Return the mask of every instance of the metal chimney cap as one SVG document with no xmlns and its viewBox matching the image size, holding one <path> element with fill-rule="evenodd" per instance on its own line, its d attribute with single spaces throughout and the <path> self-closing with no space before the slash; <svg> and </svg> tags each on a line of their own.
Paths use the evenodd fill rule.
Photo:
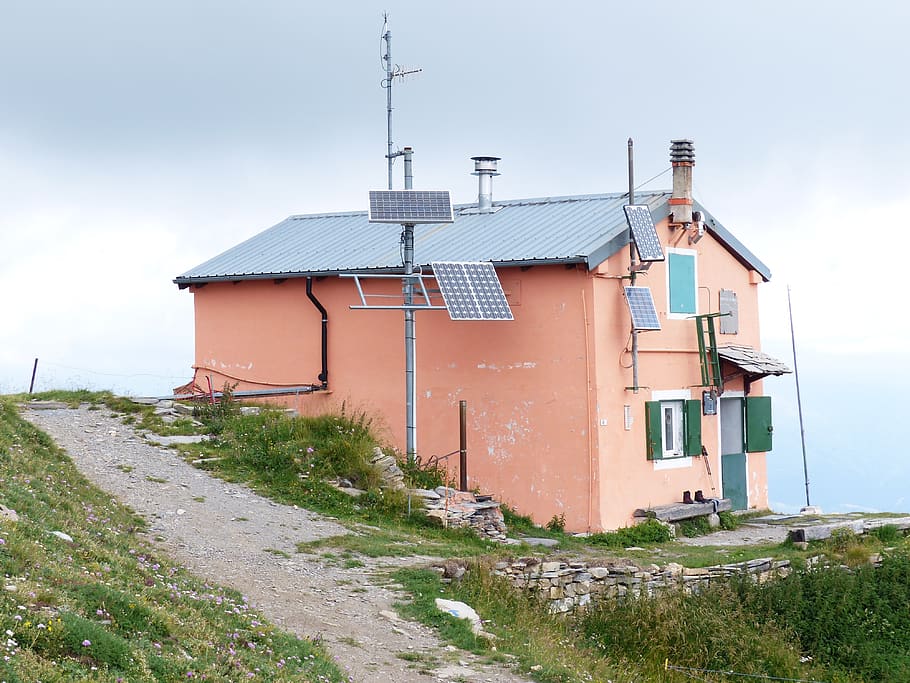
<svg viewBox="0 0 910 683">
<path fill-rule="evenodd" d="M 471 158 L 475 163 L 475 170 L 474 175 L 484 174 L 493 175 L 500 175 L 497 171 L 497 162 L 502 158 L 493 156 L 476 156 Z"/>
<path fill-rule="evenodd" d="M 675 140 L 671 140 L 670 153 L 671 163 L 687 163 L 694 164 L 695 159 L 694 146 L 694 141 L 690 139 L 679 139 Z"/>
</svg>

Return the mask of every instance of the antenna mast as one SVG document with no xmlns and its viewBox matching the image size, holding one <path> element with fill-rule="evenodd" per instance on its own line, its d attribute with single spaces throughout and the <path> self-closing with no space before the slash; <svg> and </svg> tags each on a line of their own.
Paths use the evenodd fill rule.
<svg viewBox="0 0 910 683">
<path fill-rule="evenodd" d="M 391 53 L 391 32 L 388 26 L 388 13 L 383 14 L 384 24 L 381 38 L 385 43 L 385 51 L 381 58 L 382 63 L 386 76 L 380 84 L 387 90 L 387 152 L 386 156 L 388 163 L 388 189 L 393 190 L 393 162 L 395 157 L 405 155 L 401 150 L 393 151 L 392 128 L 392 84 L 396 77 L 403 79 L 405 76 L 421 72 L 421 68 L 407 69 L 393 64 Z"/>
</svg>

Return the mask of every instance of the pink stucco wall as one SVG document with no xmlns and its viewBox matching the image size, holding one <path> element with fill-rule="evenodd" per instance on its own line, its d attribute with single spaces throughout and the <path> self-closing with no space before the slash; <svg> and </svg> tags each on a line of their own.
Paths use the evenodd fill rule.
<svg viewBox="0 0 910 683">
<path fill-rule="evenodd" d="M 418 454 L 424 459 L 458 449 L 458 403 L 468 401 L 469 485 L 494 495 L 541 522 L 564 513 L 568 529 L 599 530 L 630 524 L 633 508 L 677 501 L 684 489 L 711 492 L 711 481 L 700 457 L 673 469 L 662 469 L 645 458 L 644 405 L 654 391 L 689 390 L 693 399 L 701 396 L 695 325 L 691 320 L 667 320 L 666 269 L 657 263 L 636 284 L 651 286 L 663 330 L 640 334 L 640 392 L 625 389 L 633 383 L 627 348 L 631 325 L 622 292 L 629 254 L 624 249 L 591 274 L 584 267 L 537 266 L 530 269 L 504 268 L 498 271 L 516 320 L 509 322 L 452 322 L 443 310 L 417 313 Z M 320 369 L 320 315 L 306 297 L 304 279 L 213 283 L 195 289 L 197 382 L 203 387 L 208 373 L 217 385 L 238 380 L 238 389 L 315 383 Z M 367 412 L 391 443 L 404 450 L 404 370 L 402 312 L 350 310 L 358 302 L 353 281 L 332 277 L 314 281 L 313 291 L 329 312 L 329 391 L 289 399 L 304 414 L 340 409 Z M 716 311 L 719 288 L 734 289 L 739 297 L 740 335 L 719 338 L 721 343 L 759 345 L 756 279 L 709 235 L 692 247 L 698 255 L 699 313 Z M 749 455 L 749 506 L 767 506 L 767 482 L 763 455 Z M 704 417 L 703 434 L 716 491 L 720 492 L 717 417 Z M 668 245 L 681 236 L 681 247 L 690 248 L 680 230 L 672 231 L 663 222 L 657 229 Z M 633 420 L 630 431 L 624 428 L 624 406 L 629 404 Z M 383 289 L 392 296 L 401 287 L 390 282 Z M 372 282 L 373 291 L 383 291 L 381 283 Z"/>
</svg>

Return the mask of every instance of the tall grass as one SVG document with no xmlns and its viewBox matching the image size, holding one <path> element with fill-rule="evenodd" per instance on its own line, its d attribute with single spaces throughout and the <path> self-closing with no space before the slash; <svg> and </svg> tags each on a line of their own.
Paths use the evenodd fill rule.
<svg viewBox="0 0 910 683">
<path fill-rule="evenodd" d="M 848 571 L 837 566 L 807 570 L 759 588 L 741 584 L 736 588 L 739 599 L 756 620 L 764 624 L 774 622 L 788 624 L 803 651 L 837 670 L 869 681 L 903 682 L 910 679 L 910 557 L 905 551 L 885 555 L 881 568 L 866 565 Z"/>
</svg>

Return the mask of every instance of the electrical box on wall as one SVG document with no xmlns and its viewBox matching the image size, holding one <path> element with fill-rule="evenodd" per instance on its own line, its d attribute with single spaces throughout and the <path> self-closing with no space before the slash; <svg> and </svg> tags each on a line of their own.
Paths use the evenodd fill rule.
<svg viewBox="0 0 910 683">
<path fill-rule="evenodd" d="M 716 391 L 712 389 L 712 390 L 702 392 L 702 401 L 703 415 L 717 415 L 717 395 Z"/>
</svg>

